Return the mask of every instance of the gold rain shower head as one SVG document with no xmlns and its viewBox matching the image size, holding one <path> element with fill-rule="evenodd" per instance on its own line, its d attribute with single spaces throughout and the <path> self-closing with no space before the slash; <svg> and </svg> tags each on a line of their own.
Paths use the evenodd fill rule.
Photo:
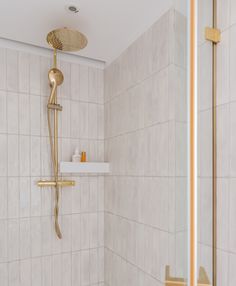
<svg viewBox="0 0 236 286">
<path fill-rule="evenodd" d="M 60 28 L 62 29 L 57 29 L 52 31 L 48 33 L 47 37 L 47 41 L 49 45 L 53 48 L 57 50 L 65 51 L 69 51 L 73 52 L 78 51 L 86 47 L 88 42 L 86 36 L 84 35 L 80 32 L 79 31 L 66 28 Z"/>
</svg>

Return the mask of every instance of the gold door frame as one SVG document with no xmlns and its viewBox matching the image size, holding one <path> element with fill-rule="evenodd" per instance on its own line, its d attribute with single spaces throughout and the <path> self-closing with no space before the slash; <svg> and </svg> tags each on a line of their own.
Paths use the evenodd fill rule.
<svg viewBox="0 0 236 286">
<path fill-rule="evenodd" d="M 197 134 L 197 56 L 197 0 L 190 0 L 189 19 L 189 69 L 189 217 L 189 285 L 193 286 L 197 285 L 197 273 L 196 269 L 197 265 Z M 212 285 L 217 286 L 217 109 L 216 111 L 217 105 L 216 99 L 217 95 L 217 45 L 220 41 L 221 33 L 217 28 L 217 0 L 212 0 L 212 9 L 213 13 L 212 26 L 211 28 L 206 27 L 205 35 L 206 39 L 212 42 Z"/>
<path fill-rule="evenodd" d="M 197 9 L 197 0 L 190 0 L 189 7 L 189 57 L 188 64 L 189 92 L 188 90 L 189 98 L 189 106 L 188 110 L 189 116 L 189 131 L 188 129 L 189 154 L 188 158 L 189 162 L 189 245 L 189 261 L 189 286 L 193 286 L 197 285 L 197 206 L 197 140 L 197 74 Z"/>
</svg>

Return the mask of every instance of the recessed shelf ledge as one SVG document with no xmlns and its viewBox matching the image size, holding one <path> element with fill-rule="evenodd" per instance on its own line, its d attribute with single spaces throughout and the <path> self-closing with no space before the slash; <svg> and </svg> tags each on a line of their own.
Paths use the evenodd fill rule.
<svg viewBox="0 0 236 286">
<path fill-rule="evenodd" d="M 107 162 L 60 162 L 60 172 L 63 173 L 109 173 L 110 169 L 109 163 Z"/>
</svg>

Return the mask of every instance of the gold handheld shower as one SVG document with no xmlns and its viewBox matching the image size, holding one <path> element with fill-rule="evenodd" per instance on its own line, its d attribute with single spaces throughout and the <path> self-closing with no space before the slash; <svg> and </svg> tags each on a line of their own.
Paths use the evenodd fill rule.
<svg viewBox="0 0 236 286">
<path fill-rule="evenodd" d="M 52 88 L 51 95 L 50 95 L 48 103 L 51 104 L 55 104 L 55 95 L 57 87 L 63 83 L 64 77 L 61 71 L 60 70 L 56 68 L 53 68 L 49 70 L 48 76 L 50 84 L 50 85 Z"/>
<path fill-rule="evenodd" d="M 50 85 L 52 89 L 48 102 L 47 109 L 48 122 L 49 138 L 51 149 L 51 153 L 54 176 L 54 180 L 48 181 L 39 181 L 37 186 L 44 187 L 55 187 L 55 205 L 54 209 L 55 223 L 55 231 L 57 235 L 61 240 L 62 236 L 59 224 L 59 191 L 60 187 L 67 186 L 74 186 L 76 182 L 72 181 L 59 180 L 58 155 L 58 111 L 62 111 L 61 105 L 57 103 L 57 87 L 63 83 L 64 77 L 61 71 L 57 67 L 57 50 L 68 51 L 77 51 L 86 47 L 87 43 L 87 38 L 83 34 L 78 31 L 65 28 L 54 30 L 47 35 L 47 41 L 50 46 L 54 48 L 54 67 L 48 71 L 48 76 Z M 51 120 L 51 112 L 53 112 L 54 129 L 52 131 Z"/>
</svg>

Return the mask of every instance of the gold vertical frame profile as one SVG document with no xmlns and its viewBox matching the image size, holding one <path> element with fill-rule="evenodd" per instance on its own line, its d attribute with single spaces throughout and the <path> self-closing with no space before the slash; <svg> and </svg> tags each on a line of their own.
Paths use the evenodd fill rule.
<svg viewBox="0 0 236 286">
<path fill-rule="evenodd" d="M 188 68 L 189 76 L 188 74 L 189 84 L 188 82 L 189 90 L 189 130 L 188 134 L 189 150 L 189 214 L 189 251 L 188 249 L 189 257 L 189 286 L 193 286 L 197 285 L 197 209 L 196 205 L 197 201 L 197 134 L 197 71 L 197 27 L 197 6 L 196 8 L 197 0 L 189 0 L 189 35 Z"/>
<path fill-rule="evenodd" d="M 217 82 L 217 42 L 212 41 L 212 282 L 213 286 L 217 286 L 217 125 L 217 113 L 216 108 Z M 217 30 L 217 0 L 213 0 L 212 4 L 213 14 L 213 29 Z"/>
</svg>

